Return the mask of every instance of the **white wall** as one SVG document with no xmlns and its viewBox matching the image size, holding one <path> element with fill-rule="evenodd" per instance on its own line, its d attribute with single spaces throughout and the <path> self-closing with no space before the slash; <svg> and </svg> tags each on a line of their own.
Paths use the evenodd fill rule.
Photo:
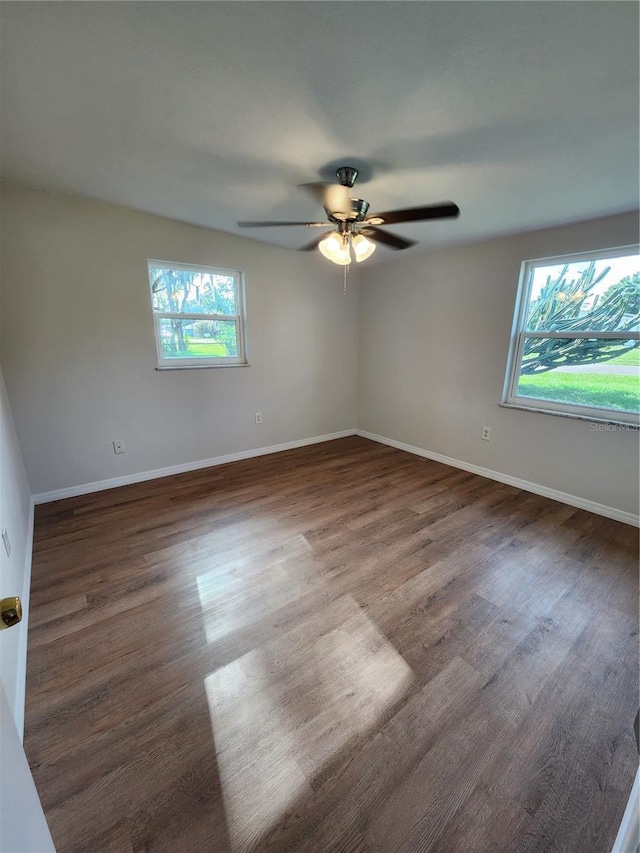
<svg viewBox="0 0 640 853">
<path fill-rule="evenodd" d="M 594 432 L 586 421 L 500 408 L 505 370 L 521 261 L 528 259 L 631 244 L 638 240 L 638 215 L 628 214 L 491 241 L 365 268 L 362 272 L 358 420 L 359 429 L 638 515 L 638 435 L 637 431 Z M 490 442 L 479 439 L 482 425 L 492 427 Z"/>
<path fill-rule="evenodd" d="M 11 545 L 11 553 L 8 557 L 3 546 L 0 542 L 0 598 L 16 595 L 20 596 L 25 608 L 22 623 L 0 632 L 0 676 L 20 735 L 23 729 L 27 639 L 28 596 L 29 590 L 33 517 L 29 486 L 26 477 L 2 373 L 0 368 L 0 526 L 8 529 Z"/>
<path fill-rule="evenodd" d="M 0 850 L 16 853 L 56 853 L 51 837 L 19 735 L 10 716 L 10 707 L 6 697 L 6 692 L 0 682 L 0 750 L 3 772 L 0 777 Z"/>
<path fill-rule="evenodd" d="M 638 216 L 629 214 L 406 258 L 396 254 L 389 263 L 363 265 L 361 277 L 359 380 L 357 385 L 358 282 L 343 297 L 341 270 L 315 254 L 298 253 L 106 204 L 6 185 L 2 189 L 3 283 L 2 363 L 32 492 L 36 494 L 354 428 L 357 395 L 359 429 L 637 515 L 638 434 L 630 431 L 594 432 L 588 422 L 499 408 L 520 265 L 523 259 L 633 243 L 638 237 Z M 246 270 L 250 368 L 157 372 L 146 269 L 147 256 Z M 127 454 L 115 456 L 110 443 L 116 438 L 125 440 Z M 480 441 L 481 426 L 492 426 L 491 442 Z M 254 425 L 254 411 L 263 411 L 264 425 Z"/>
<path fill-rule="evenodd" d="M 4 184 L 1 195 L 3 304 L 2 362 L 29 480 L 35 494 L 354 428 L 357 372 L 358 288 L 355 275 L 345 298 L 341 270 L 318 255 L 291 251 L 111 205 Z M 157 371 L 146 263 L 147 257 L 243 269 L 246 277 L 249 367 Z M 111 440 L 124 439 L 126 454 L 114 456 Z M 255 426 L 254 412 L 263 412 L 263 425 Z"/>
</svg>

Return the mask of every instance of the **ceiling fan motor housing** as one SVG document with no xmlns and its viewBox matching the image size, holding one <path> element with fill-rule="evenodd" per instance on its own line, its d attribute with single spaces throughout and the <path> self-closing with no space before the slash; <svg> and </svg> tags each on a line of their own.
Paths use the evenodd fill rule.
<svg viewBox="0 0 640 853">
<path fill-rule="evenodd" d="M 362 199 L 351 199 L 352 215 L 351 219 L 355 217 L 356 221 L 362 221 L 366 215 L 369 209 L 370 204 Z"/>
<path fill-rule="evenodd" d="M 370 206 L 368 202 L 362 199 L 350 199 L 351 205 L 351 210 L 349 214 L 337 213 L 333 213 L 326 207 L 324 208 L 327 215 L 328 220 L 334 223 L 338 224 L 345 221 L 352 222 L 361 222 L 366 216 Z"/>
</svg>

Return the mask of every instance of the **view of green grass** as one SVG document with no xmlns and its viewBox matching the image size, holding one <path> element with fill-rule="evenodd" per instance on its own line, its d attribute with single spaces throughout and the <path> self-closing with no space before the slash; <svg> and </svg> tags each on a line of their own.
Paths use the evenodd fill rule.
<svg viewBox="0 0 640 853">
<path fill-rule="evenodd" d="M 636 347 L 636 348 L 631 349 L 619 356 L 605 363 L 608 364 L 615 364 L 635 366 L 640 366 L 640 348 Z"/>
<path fill-rule="evenodd" d="M 218 356 L 227 356 L 227 351 L 225 345 L 221 343 L 211 340 L 192 339 L 187 341 L 187 351 L 189 356 L 205 356 L 209 357 Z"/>
<path fill-rule="evenodd" d="M 198 339 L 186 339 L 187 348 L 185 352 L 172 352 L 170 348 L 170 341 L 163 340 L 164 357 L 169 358 L 200 357 L 223 357 L 236 353 L 228 353 L 227 348 L 224 343 L 221 343 L 214 340 Z"/>
<path fill-rule="evenodd" d="M 638 376 L 609 374 L 556 372 L 552 371 L 541 374 L 520 376 L 518 394 L 524 396 L 586 406 L 595 406 L 627 411 L 638 411 L 640 407 L 640 380 Z M 621 363 L 632 364 L 637 362 L 622 362 L 617 359 L 607 364 Z M 626 359 L 635 354 L 631 352 L 619 357 Z"/>
</svg>

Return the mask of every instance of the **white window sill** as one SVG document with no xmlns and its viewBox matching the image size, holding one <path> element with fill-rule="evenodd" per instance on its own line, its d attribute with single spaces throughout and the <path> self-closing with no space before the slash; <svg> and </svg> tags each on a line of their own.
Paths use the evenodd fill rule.
<svg viewBox="0 0 640 853">
<path fill-rule="evenodd" d="M 500 407 L 566 418 L 585 421 L 596 424 L 606 424 L 611 425 L 628 430 L 636 430 L 640 429 L 640 424 L 618 420 L 613 416 L 609 418 L 597 417 L 574 413 L 564 412 L 531 406 L 505 402 L 500 402 Z"/>
<path fill-rule="evenodd" d="M 158 371 L 188 370 L 199 369 L 212 369 L 235 368 L 242 368 L 251 366 L 249 362 L 244 362 L 240 363 L 212 364 L 175 365 L 168 365 L 158 366 L 154 369 Z"/>
</svg>

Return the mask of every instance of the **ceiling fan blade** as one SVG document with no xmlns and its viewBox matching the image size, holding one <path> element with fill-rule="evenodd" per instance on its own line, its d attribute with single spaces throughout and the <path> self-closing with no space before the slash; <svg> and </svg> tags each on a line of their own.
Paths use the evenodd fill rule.
<svg viewBox="0 0 640 853">
<path fill-rule="evenodd" d="M 333 214 L 338 213 L 348 215 L 351 211 L 351 193 L 348 187 L 334 183 L 330 184 L 319 182 L 314 182 L 299 185 L 299 187 L 309 193 L 316 202 L 320 204 Z"/>
<path fill-rule="evenodd" d="M 372 226 L 367 226 L 360 229 L 360 233 L 374 241 L 384 244 L 396 250 L 401 250 L 416 245 L 416 241 L 405 239 L 389 232 Z"/>
<path fill-rule="evenodd" d="M 333 214 L 338 213 L 349 214 L 352 208 L 350 191 L 348 187 L 338 184 L 331 184 L 327 186 L 325 195 L 324 206 Z"/>
<path fill-rule="evenodd" d="M 303 190 L 317 203 L 321 205 L 324 205 L 327 188 L 329 185 L 323 182 L 311 182 L 309 183 L 299 184 L 298 187 Z"/>
<path fill-rule="evenodd" d="M 316 249 L 318 245 L 325 235 L 320 235 L 319 237 L 299 248 L 298 251 L 312 251 Z"/>
<path fill-rule="evenodd" d="M 373 214 L 367 217 L 367 220 L 376 220 L 376 225 L 378 219 L 382 220 L 381 224 L 387 225 L 406 222 L 458 217 L 460 213 L 459 207 L 454 202 L 441 202 L 443 203 L 412 208 L 402 209 Z"/>
<path fill-rule="evenodd" d="M 295 226 L 318 227 L 328 227 L 333 225 L 329 222 L 311 222 L 289 221 L 242 221 L 236 223 L 238 227 L 244 228 L 267 227 Z"/>
</svg>

